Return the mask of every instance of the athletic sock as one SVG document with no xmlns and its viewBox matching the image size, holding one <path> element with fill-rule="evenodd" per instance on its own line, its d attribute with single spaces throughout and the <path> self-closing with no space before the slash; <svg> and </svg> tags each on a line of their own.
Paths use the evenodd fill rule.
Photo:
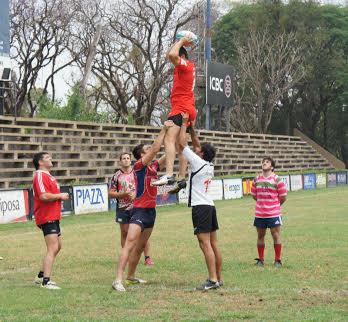
<svg viewBox="0 0 348 322">
<path fill-rule="evenodd" d="M 42 284 L 45 285 L 50 281 L 50 277 L 43 277 L 43 281 Z"/>
<path fill-rule="evenodd" d="M 264 261 L 264 254 L 265 244 L 264 244 L 259 245 L 258 243 L 257 247 L 258 253 L 258 258 L 263 261 Z"/>
<path fill-rule="evenodd" d="M 39 271 L 38 276 L 38 278 L 43 278 L 44 276 L 44 272 L 43 271 Z"/>
<path fill-rule="evenodd" d="M 279 261 L 281 260 L 281 256 L 282 244 L 274 244 L 275 256 L 275 261 Z"/>
</svg>

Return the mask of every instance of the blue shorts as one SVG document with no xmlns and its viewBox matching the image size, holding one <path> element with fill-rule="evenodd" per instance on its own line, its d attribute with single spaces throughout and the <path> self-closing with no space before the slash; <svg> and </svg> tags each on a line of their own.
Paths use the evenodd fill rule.
<svg viewBox="0 0 348 322">
<path fill-rule="evenodd" d="M 128 210 L 116 209 L 116 216 L 115 221 L 120 224 L 129 224 L 132 214 L 131 215 L 131 210 Z"/>
<path fill-rule="evenodd" d="M 132 213 L 131 220 L 130 218 L 129 224 L 136 224 L 140 226 L 142 231 L 145 229 L 154 227 L 156 216 L 156 212 L 155 208 L 133 208 Z"/>
<path fill-rule="evenodd" d="M 282 220 L 281 216 L 276 216 L 278 217 L 264 218 L 255 217 L 254 224 L 255 227 L 260 228 L 272 228 L 277 227 L 282 225 Z"/>
</svg>

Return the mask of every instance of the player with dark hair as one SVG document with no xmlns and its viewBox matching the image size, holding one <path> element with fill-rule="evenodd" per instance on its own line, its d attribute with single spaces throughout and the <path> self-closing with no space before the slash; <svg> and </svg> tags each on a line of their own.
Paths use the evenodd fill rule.
<svg viewBox="0 0 348 322">
<path fill-rule="evenodd" d="M 69 193 L 60 193 L 60 188 L 58 183 L 56 180 L 50 173 L 52 166 L 52 158 L 50 154 L 46 152 L 41 152 L 34 155 L 33 162 L 36 170 L 33 181 L 34 203 L 34 213 L 36 224 L 43 232 L 47 250 L 43 260 L 42 270 L 40 270 L 35 281 L 38 284 L 47 289 L 61 289 L 54 282 L 50 280 L 54 261 L 60 250 L 62 245 L 60 228 L 61 212 L 61 202 L 69 199 Z"/>
<path fill-rule="evenodd" d="M 146 283 L 145 280 L 135 277 L 135 272 L 141 255 L 147 242 L 151 235 L 155 223 L 156 215 L 156 209 L 157 187 L 153 186 L 152 182 L 157 179 L 157 171 L 163 168 L 165 161 L 165 155 L 158 160 L 152 161 L 159 151 L 163 142 L 167 129 L 174 125 L 172 121 L 166 121 L 160 133 L 152 145 L 145 145 L 141 144 L 135 147 L 133 151 L 133 155 L 136 160 L 133 168 L 136 178 L 136 195 L 133 203 L 133 207 L 129 224 L 128 232 L 124 246 L 121 250 L 117 267 L 116 278 L 112 284 L 113 288 L 118 291 L 127 291 L 122 283 L 124 270 L 128 262 L 128 272 L 126 280 L 126 284 L 133 284 Z"/>
<path fill-rule="evenodd" d="M 268 228 L 270 229 L 274 243 L 275 258 L 274 262 L 274 266 L 278 268 L 282 266 L 281 255 L 282 246 L 280 236 L 280 226 L 282 225 L 281 210 L 281 206 L 286 200 L 287 191 L 284 182 L 274 173 L 275 165 L 275 161 L 270 157 L 265 157 L 262 161 L 262 172 L 258 177 L 253 180 L 251 193 L 256 202 L 254 226 L 256 227 L 258 237 L 257 238 L 257 242 L 258 258 L 255 259 L 257 266 L 264 266 L 264 255 L 265 243 L 264 239 Z"/>
<path fill-rule="evenodd" d="M 187 165 L 187 161 L 178 148 L 177 141 L 181 125 L 182 125 L 182 113 L 189 113 L 189 122 L 192 126 L 196 118 L 196 113 L 194 92 L 195 82 L 195 67 L 194 62 L 189 60 L 187 51 L 184 47 L 192 44 L 191 40 L 187 37 L 183 37 L 175 43 L 167 53 L 167 57 L 175 67 L 174 70 L 173 85 L 171 95 L 171 110 L 169 114 L 168 120 L 172 120 L 174 124 L 167 132 L 164 141 L 166 160 L 166 174 L 153 183 L 154 185 L 159 186 L 169 184 L 174 184 L 176 181 L 173 172 L 176 150 L 178 151 L 179 167 L 178 181 L 174 187 L 169 193 L 175 193 L 186 186 L 185 176 Z"/>
<path fill-rule="evenodd" d="M 193 128 L 191 130 L 191 137 L 195 153 L 187 145 L 186 131 L 189 118 L 187 114 L 183 114 L 183 121 L 179 135 L 179 148 L 187 159 L 190 165 L 191 170 L 189 176 L 189 195 L 188 206 L 192 208 L 192 220 L 195 234 L 205 258 L 206 264 L 208 270 L 209 278 L 197 289 L 202 290 L 207 290 L 219 288 L 223 283 L 221 278 L 222 258 L 218 245 L 217 238 L 217 230 L 219 229 L 215 206 L 213 201 L 209 194 L 209 186 L 214 174 L 214 166 L 212 163 L 216 153 L 215 147 L 207 143 L 200 144 L 197 136 Z"/>
<path fill-rule="evenodd" d="M 129 222 L 131 218 L 131 213 L 133 206 L 133 202 L 135 198 L 136 184 L 135 175 L 131 163 L 131 154 L 126 152 L 120 155 L 119 159 L 120 169 L 118 169 L 111 179 L 109 189 L 109 198 L 113 198 L 117 199 L 116 214 L 115 222 L 119 223 L 121 236 L 121 247 L 123 247 L 125 242 L 129 226 Z M 149 255 L 149 249 L 150 245 L 148 241 L 144 250 L 145 259 L 144 264 L 148 266 L 154 265 L 153 261 Z"/>
</svg>

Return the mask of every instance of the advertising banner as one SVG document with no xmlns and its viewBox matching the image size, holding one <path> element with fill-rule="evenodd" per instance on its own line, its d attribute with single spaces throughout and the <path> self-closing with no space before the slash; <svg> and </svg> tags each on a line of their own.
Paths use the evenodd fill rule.
<svg viewBox="0 0 348 322">
<path fill-rule="evenodd" d="M 60 186 L 60 192 L 63 193 L 68 193 L 70 198 L 69 200 L 63 201 L 62 200 L 61 211 L 62 215 L 68 215 L 72 213 L 74 209 L 73 196 L 73 190 L 72 186 Z"/>
<path fill-rule="evenodd" d="M 303 189 L 303 186 L 302 175 L 298 174 L 300 175 L 290 175 L 290 179 L 291 191 L 295 191 Z"/>
<path fill-rule="evenodd" d="M 211 180 L 208 186 L 208 192 L 212 199 L 215 200 L 222 200 L 223 198 L 223 187 L 222 180 Z M 178 195 L 178 199 L 179 203 L 188 203 L 189 188 L 187 184 L 186 190 L 185 188 L 179 191 Z"/>
<path fill-rule="evenodd" d="M 157 205 L 164 205 L 175 204 L 177 201 L 177 195 L 175 194 L 169 194 L 168 191 L 173 187 L 171 186 L 159 186 L 157 192 L 157 200 L 156 198 Z"/>
<path fill-rule="evenodd" d="M 285 183 L 287 191 L 290 191 L 290 179 L 289 175 L 279 175 L 279 178 Z"/>
<path fill-rule="evenodd" d="M 15 222 L 23 222 L 27 221 L 27 215 L 29 215 L 29 203 L 28 190 L 27 189 L 23 190 L 8 190 L 0 191 L 0 224 L 10 223 Z"/>
<path fill-rule="evenodd" d="M 29 214 L 28 218 L 29 220 L 33 220 L 34 218 L 34 201 L 33 190 L 31 187 L 29 190 L 28 188 L 29 202 Z"/>
<path fill-rule="evenodd" d="M 333 173 L 327 173 L 327 186 L 329 187 L 333 187 L 337 186 L 337 177 L 335 172 L 331 172 Z"/>
<path fill-rule="evenodd" d="M 304 190 L 308 190 L 315 189 L 316 187 L 316 175 L 313 173 L 305 173 L 307 174 L 303 174 L 303 188 Z"/>
<path fill-rule="evenodd" d="M 211 180 L 208 186 L 208 193 L 213 200 L 222 200 L 223 198 L 223 187 L 222 180 L 220 179 L 216 180 Z"/>
<path fill-rule="evenodd" d="M 326 186 L 326 173 L 318 173 L 320 174 L 316 174 L 316 187 L 319 188 L 325 188 Z"/>
<path fill-rule="evenodd" d="M 185 189 L 181 189 L 178 194 L 178 199 L 179 203 L 183 203 L 187 204 L 188 202 L 188 194 L 189 196 L 188 184 L 187 187 Z"/>
<path fill-rule="evenodd" d="M 252 183 L 254 179 L 254 177 L 249 177 L 247 178 L 242 178 L 243 192 L 244 195 L 247 195 L 251 193 Z"/>
<path fill-rule="evenodd" d="M 337 175 L 337 185 L 346 185 L 347 183 L 347 172 L 338 172 Z"/>
<path fill-rule="evenodd" d="M 243 194 L 242 183 L 242 179 L 238 178 L 239 179 L 223 179 L 224 195 L 224 199 L 233 199 L 242 198 Z"/>
<path fill-rule="evenodd" d="M 74 186 L 73 189 L 74 208 L 75 214 L 79 214 L 101 212 L 108 211 L 108 188 L 107 184 L 98 184 L 96 185 L 92 185 Z"/>
<path fill-rule="evenodd" d="M 206 104 L 217 105 L 228 107 L 233 106 L 233 88 L 234 70 L 232 66 L 224 64 L 207 62 L 206 66 L 207 70 L 206 75 Z"/>
<path fill-rule="evenodd" d="M 117 199 L 113 198 L 109 198 L 109 210 L 113 210 L 116 211 L 117 203 Z"/>
<path fill-rule="evenodd" d="M 177 195 L 175 194 L 171 194 L 165 193 L 167 194 L 157 195 L 157 201 L 156 201 L 158 206 L 165 205 L 176 204 L 177 202 Z"/>
</svg>

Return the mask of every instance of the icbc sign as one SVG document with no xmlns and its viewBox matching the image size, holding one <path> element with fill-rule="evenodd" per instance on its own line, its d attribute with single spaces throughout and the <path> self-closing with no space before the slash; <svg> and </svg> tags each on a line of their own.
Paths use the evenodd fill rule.
<svg viewBox="0 0 348 322">
<path fill-rule="evenodd" d="M 222 93 L 223 89 L 223 79 L 221 79 L 214 77 L 210 77 L 210 90 L 217 91 L 221 91 Z"/>
<path fill-rule="evenodd" d="M 218 63 L 207 63 L 207 72 L 206 95 L 206 104 L 219 105 L 229 107 L 233 105 L 232 84 L 233 75 L 234 75 L 232 66 Z"/>
</svg>

